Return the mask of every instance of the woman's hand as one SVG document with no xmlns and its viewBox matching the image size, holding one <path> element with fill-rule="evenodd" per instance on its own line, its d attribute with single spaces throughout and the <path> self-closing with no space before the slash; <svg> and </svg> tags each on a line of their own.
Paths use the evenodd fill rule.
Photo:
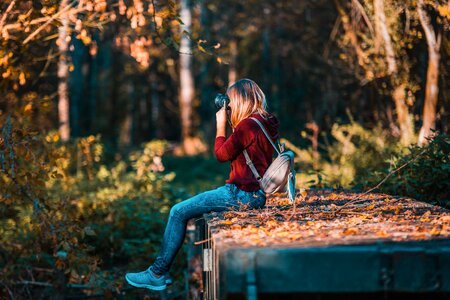
<svg viewBox="0 0 450 300">
<path fill-rule="evenodd" d="M 216 114 L 216 127 L 217 125 L 216 137 L 221 136 L 225 136 L 226 132 L 226 127 L 227 113 L 225 107 L 222 107 Z"/>
</svg>

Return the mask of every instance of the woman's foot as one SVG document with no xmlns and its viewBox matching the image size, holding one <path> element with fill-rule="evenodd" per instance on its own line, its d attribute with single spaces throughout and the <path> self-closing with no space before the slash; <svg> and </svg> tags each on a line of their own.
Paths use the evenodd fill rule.
<svg viewBox="0 0 450 300">
<path fill-rule="evenodd" d="M 158 277 L 154 274 L 148 269 L 144 271 L 136 273 L 127 273 L 125 276 L 127 282 L 134 287 L 145 288 L 153 290 L 162 290 L 166 289 L 167 284 L 166 283 L 167 279 L 165 275 Z"/>
<path fill-rule="evenodd" d="M 164 276 L 165 278 L 165 282 L 167 286 L 168 286 L 172 285 L 173 281 L 173 280 L 169 274 L 170 273 L 166 273 Z"/>
</svg>

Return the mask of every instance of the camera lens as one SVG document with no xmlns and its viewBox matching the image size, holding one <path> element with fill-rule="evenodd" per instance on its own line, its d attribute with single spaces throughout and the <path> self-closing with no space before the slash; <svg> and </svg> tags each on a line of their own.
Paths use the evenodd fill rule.
<svg viewBox="0 0 450 300">
<path fill-rule="evenodd" d="M 226 104 L 227 107 L 227 109 L 230 102 L 230 100 L 228 96 L 223 94 L 218 93 L 215 98 L 214 101 L 216 108 L 219 109 L 223 108 Z"/>
</svg>

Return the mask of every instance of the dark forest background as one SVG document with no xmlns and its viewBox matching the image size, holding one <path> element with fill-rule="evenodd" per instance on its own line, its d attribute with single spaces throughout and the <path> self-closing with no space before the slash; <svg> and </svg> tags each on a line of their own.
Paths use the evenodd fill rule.
<svg viewBox="0 0 450 300">
<path fill-rule="evenodd" d="M 143 267 L 155 256 L 170 205 L 201 191 L 224 183 L 229 165 L 216 162 L 212 154 L 215 132 L 215 95 L 226 91 L 228 85 L 241 78 L 250 78 L 258 83 L 266 95 L 270 109 L 281 122 L 282 142 L 296 153 L 297 186 L 301 191 L 317 188 L 340 188 L 366 190 L 390 176 L 378 191 L 407 196 L 445 206 L 449 203 L 449 172 L 450 48 L 449 37 L 450 5 L 448 1 L 346 0 L 322 1 L 262 0 L 234 1 L 55 0 L 7 0 L 0 3 L 0 217 L 0 281 L 0 296 L 13 295 L 24 298 L 51 294 L 58 298 L 71 293 L 121 295 L 123 271 Z M 187 280 L 184 256 L 180 254 L 174 268 L 175 277 L 181 281 L 178 290 L 183 295 L 183 280 Z"/>
</svg>

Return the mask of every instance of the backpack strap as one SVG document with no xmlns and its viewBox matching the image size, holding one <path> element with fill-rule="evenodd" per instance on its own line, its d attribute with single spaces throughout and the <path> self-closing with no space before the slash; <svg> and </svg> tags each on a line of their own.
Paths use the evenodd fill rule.
<svg viewBox="0 0 450 300">
<path fill-rule="evenodd" d="M 262 178 L 259 174 L 250 158 L 246 150 L 244 148 L 243 153 L 245 157 L 246 161 L 246 162 L 253 174 L 257 180 L 259 182 Z"/>
<path fill-rule="evenodd" d="M 253 117 L 251 117 L 259 126 L 260 127 L 267 138 L 279 156 L 281 153 L 280 149 L 278 149 L 270 137 L 265 128 L 260 122 L 260 121 Z"/>
<path fill-rule="evenodd" d="M 258 182 L 260 182 L 262 178 L 258 172 L 256 168 L 250 158 L 246 149 L 244 149 L 243 152 L 244 155 L 246 160 L 246 163 L 249 167 Z M 281 152 L 276 146 L 273 142 L 269 135 L 262 124 L 256 118 L 252 117 L 251 117 L 259 126 L 262 130 L 265 135 L 271 144 L 274 148 L 278 155 L 282 154 L 281 153 Z"/>
</svg>

